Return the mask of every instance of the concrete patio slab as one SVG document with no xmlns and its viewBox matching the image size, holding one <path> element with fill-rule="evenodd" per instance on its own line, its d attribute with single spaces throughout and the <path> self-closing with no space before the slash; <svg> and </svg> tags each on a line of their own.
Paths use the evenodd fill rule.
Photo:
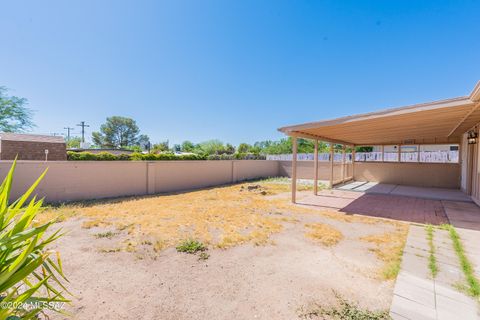
<svg viewBox="0 0 480 320">
<path fill-rule="evenodd" d="M 389 194 L 397 195 L 414 197 L 428 199 L 432 199 L 452 201 L 459 201 L 470 202 L 472 201 L 468 195 L 457 189 L 435 188 L 418 187 L 397 185 Z"/>
<path fill-rule="evenodd" d="M 371 182 L 353 181 L 337 187 L 336 189 L 343 190 L 362 192 L 369 194 L 388 194 L 402 196 L 414 197 L 418 198 L 440 200 L 455 201 L 472 202 L 471 198 L 460 190 L 456 189 L 422 187 L 400 185 Z"/>
</svg>

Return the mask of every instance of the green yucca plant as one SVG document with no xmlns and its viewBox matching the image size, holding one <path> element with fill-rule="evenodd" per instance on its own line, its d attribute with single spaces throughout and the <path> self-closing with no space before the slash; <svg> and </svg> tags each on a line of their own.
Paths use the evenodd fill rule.
<svg viewBox="0 0 480 320">
<path fill-rule="evenodd" d="M 62 270 L 62 265 L 59 255 L 52 251 L 47 250 L 47 246 L 56 240 L 61 236 L 60 229 L 48 235 L 44 234 L 54 221 L 52 221 L 36 227 L 33 222 L 43 203 L 43 199 L 37 200 L 36 195 L 29 199 L 46 172 L 46 170 L 22 196 L 13 203 L 9 204 L 9 199 L 16 161 L 14 161 L 6 177 L 0 187 L 0 320 L 7 319 L 28 319 L 35 318 L 41 313 L 48 309 L 60 311 L 59 305 L 69 302 L 64 296 L 64 292 L 68 292 L 64 285 L 67 280 Z"/>
</svg>

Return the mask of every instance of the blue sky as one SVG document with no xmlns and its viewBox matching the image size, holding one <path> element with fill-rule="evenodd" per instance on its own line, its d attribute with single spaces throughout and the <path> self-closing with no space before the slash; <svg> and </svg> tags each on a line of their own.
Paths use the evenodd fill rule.
<svg viewBox="0 0 480 320">
<path fill-rule="evenodd" d="M 216 138 L 236 144 L 283 137 L 276 129 L 282 126 L 469 94 L 476 82 L 480 80 L 479 1 L 292 1 L 225 0 L 211 1 L 34 1 L 0 1 L 0 28 L 2 32 L 0 56 L 0 84 L 12 89 L 11 93 L 29 99 L 38 133 L 64 132 L 63 126 L 74 126 L 83 119 L 91 125 L 90 132 L 97 129 L 107 116 L 116 115 L 132 117 L 153 142 L 169 139 L 173 144 L 188 139 L 196 142 Z"/>
</svg>

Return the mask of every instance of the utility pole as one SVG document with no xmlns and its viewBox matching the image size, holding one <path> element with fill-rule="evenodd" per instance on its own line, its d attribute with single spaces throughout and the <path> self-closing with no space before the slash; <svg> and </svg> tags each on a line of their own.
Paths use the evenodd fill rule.
<svg viewBox="0 0 480 320">
<path fill-rule="evenodd" d="M 82 128 L 82 143 L 86 142 L 85 141 L 84 137 L 85 131 L 85 127 L 90 127 L 90 126 L 85 124 L 85 121 L 81 121 L 81 123 L 76 125 L 79 126 Z"/>
<path fill-rule="evenodd" d="M 67 130 L 67 142 L 70 141 L 71 131 L 75 128 L 69 127 L 68 126 L 63 128 L 66 130 Z"/>
</svg>

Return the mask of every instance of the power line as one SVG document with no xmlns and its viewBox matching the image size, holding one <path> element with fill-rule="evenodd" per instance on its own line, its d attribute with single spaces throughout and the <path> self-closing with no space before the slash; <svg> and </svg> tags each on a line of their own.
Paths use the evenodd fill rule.
<svg viewBox="0 0 480 320">
<path fill-rule="evenodd" d="M 67 130 L 67 141 L 70 141 L 71 133 L 71 131 L 75 128 L 69 127 L 68 126 L 63 128 L 66 130 Z"/>
<path fill-rule="evenodd" d="M 85 133 L 85 127 L 90 127 L 90 126 L 85 124 L 85 121 L 81 121 L 79 125 L 78 123 L 77 126 L 80 126 L 82 129 L 82 143 L 86 142 L 85 141 L 84 137 Z"/>
</svg>

